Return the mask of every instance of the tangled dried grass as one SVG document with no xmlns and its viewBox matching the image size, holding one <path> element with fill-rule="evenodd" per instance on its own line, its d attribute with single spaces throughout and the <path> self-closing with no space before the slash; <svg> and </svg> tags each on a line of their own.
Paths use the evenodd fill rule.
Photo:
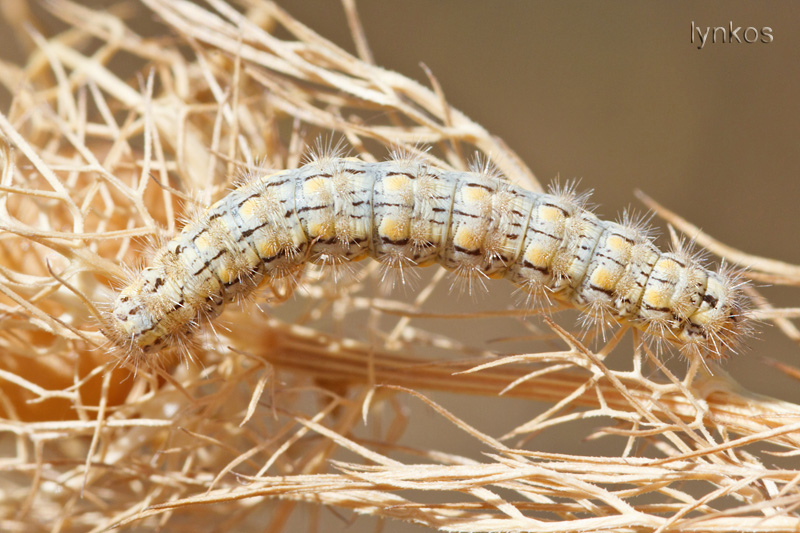
<svg viewBox="0 0 800 533">
<path fill-rule="evenodd" d="M 146 0 L 125 7 L 154 16 L 161 26 L 155 37 L 141 37 L 125 25 L 130 12 L 94 11 L 65 0 L 51 0 L 47 7 L 71 27 L 50 39 L 35 33 L 36 46 L 24 68 L 0 64 L 0 80 L 15 96 L 9 111 L 0 116 L 2 183 L 0 187 L 0 345 L 0 442 L 4 454 L 0 528 L 9 531 L 100 531 L 110 527 L 291 530 L 301 509 L 319 523 L 321 507 L 453 531 L 797 531 L 800 469 L 771 466 L 777 456 L 795 457 L 800 449 L 800 406 L 744 391 L 717 366 L 711 374 L 695 363 L 681 380 L 646 349 L 637 349 L 631 370 L 616 370 L 607 360 L 623 347 L 618 334 L 595 351 L 548 317 L 549 349 L 503 357 L 473 349 L 457 337 L 423 330 L 423 318 L 517 319 L 526 313 L 506 310 L 454 315 L 437 312 L 430 302 L 442 276 L 435 272 L 413 298 L 375 293 L 373 268 L 334 283 L 325 271 L 308 272 L 292 303 L 257 314 L 250 306 L 227 312 L 224 325 L 193 350 L 194 361 L 133 372 L 107 354 L 91 310 L 143 255 L 142 243 L 169 236 L 188 211 L 219 198 L 243 170 L 258 164 L 279 169 L 298 165 L 309 139 L 336 131 L 361 159 L 382 159 L 389 145 L 419 152 L 419 143 L 436 148 L 426 155 L 444 166 L 465 168 L 465 153 L 484 153 L 510 178 L 538 190 L 536 179 L 504 144 L 449 105 L 431 75 L 433 90 L 371 64 L 353 9 L 348 12 L 363 61 L 321 38 L 271 2 L 250 0 L 242 13 L 221 0 L 208 0 L 208 8 L 180 0 Z M 706 248 L 736 264 L 750 266 L 749 277 L 783 286 L 800 284 L 800 267 L 745 255 L 715 241 L 648 199 L 651 207 Z M 475 397 L 494 418 L 506 417 L 500 394 L 545 409 L 498 438 L 441 405 Z M 553 433 L 573 439 L 613 440 L 613 453 L 551 453 L 523 447 L 530 439 Z M 796 309 L 776 309 L 753 290 L 757 318 L 772 321 L 797 343 Z M 437 438 L 420 446 L 406 436 L 425 431 L 419 418 L 432 418 Z M 413 399 L 429 407 L 428 414 L 407 415 Z M 441 436 L 445 426 L 455 427 L 456 441 Z M 128 79 L 120 72 L 133 62 L 136 74 Z M 464 453 L 459 441 L 472 441 L 476 449 Z M 437 391 L 458 395 L 432 400 Z"/>
</svg>

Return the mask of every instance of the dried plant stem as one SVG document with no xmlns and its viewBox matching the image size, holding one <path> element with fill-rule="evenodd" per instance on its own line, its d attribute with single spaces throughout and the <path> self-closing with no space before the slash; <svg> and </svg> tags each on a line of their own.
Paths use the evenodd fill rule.
<svg viewBox="0 0 800 533">
<path fill-rule="evenodd" d="M 721 367 L 696 361 L 677 372 L 622 330 L 595 345 L 567 330 L 558 310 L 442 307 L 447 275 L 434 272 L 413 295 L 380 292 L 380 270 L 372 264 L 353 275 L 311 268 L 268 286 L 270 318 L 248 302 L 228 311 L 187 353 L 158 367 L 128 368 L 110 354 L 97 317 L 116 289 L 149 260 L 147 246 L 156 247 L 249 172 L 297 167 L 315 138 L 337 135 L 356 158 L 379 162 L 394 147 L 443 169 L 466 169 L 465 155 L 477 151 L 517 185 L 542 190 L 532 173 L 503 142 L 450 105 L 432 72 L 429 87 L 374 65 L 351 0 L 343 1 L 361 60 L 320 36 L 271 1 L 246 0 L 234 5 L 223 1 L 143 0 L 99 11 L 68 0 L 49 0 L 45 7 L 69 27 L 57 35 L 33 34 L 25 66 L 0 63 L 0 84 L 13 90 L 13 102 L 0 115 L 0 441 L 3 453 L 0 481 L 0 530 L 104 531 L 109 528 L 296 531 L 299 514 L 326 508 L 453 531 L 797 531 L 800 527 L 800 470 L 787 461 L 800 451 L 800 405 L 743 389 Z M 788 290 L 797 285 L 798 267 L 744 253 L 717 242 L 675 214 L 642 197 L 661 217 L 728 262 L 752 265 L 747 275 Z M 748 289 L 757 316 L 797 342 L 798 305 L 777 307 L 756 289 Z M 495 331 L 491 321 L 502 321 L 506 338 L 525 339 L 524 352 L 504 356 L 470 344 L 463 330 Z M 44 29 L 30 9 L 21 9 L 14 22 Z M 489 430 L 477 415 L 487 413 L 507 426 Z M 149 21 L 148 38 L 137 33 L 133 15 Z M 524 412 L 510 413 L 505 397 L 524 404 Z M 546 452 L 548 442 L 565 443 L 563 454 Z M 456 320 L 463 333 L 447 334 Z M 373 523 L 359 522 L 353 528 L 372 529 Z"/>
</svg>

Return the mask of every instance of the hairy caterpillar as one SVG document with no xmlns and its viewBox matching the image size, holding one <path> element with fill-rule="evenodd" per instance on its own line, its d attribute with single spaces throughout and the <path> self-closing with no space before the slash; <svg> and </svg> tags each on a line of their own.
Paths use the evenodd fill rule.
<svg viewBox="0 0 800 533">
<path fill-rule="evenodd" d="M 137 357 L 162 350 L 187 337 L 203 322 L 218 316 L 227 302 L 252 293 L 261 283 L 288 275 L 306 262 L 355 261 L 370 257 L 392 266 L 425 266 L 435 263 L 462 274 L 507 279 L 532 295 L 543 294 L 583 310 L 592 319 L 630 324 L 656 338 L 677 345 L 685 354 L 702 353 L 721 358 L 736 341 L 743 328 L 741 285 L 731 271 L 710 271 L 684 251 L 662 253 L 636 224 L 602 221 L 584 207 L 581 198 L 569 193 L 542 194 L 524 190 L 486 172 L 445 171 L 412 158 L 373 163 L 350 158 L 319 158 L 300 168 L 259 176 L 229 193 L 157 252 L 153 260 L 120 294 L 103 320 L 103 332 L 113 343 Z"/>
</svg>

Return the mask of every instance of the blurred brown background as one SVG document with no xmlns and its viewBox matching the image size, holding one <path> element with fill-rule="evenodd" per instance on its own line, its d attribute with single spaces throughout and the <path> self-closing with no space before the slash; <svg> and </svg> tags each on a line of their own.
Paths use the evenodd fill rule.
<svg viewBox="0 0 800 533">
<path fill-rule="evenodd" d="M 544 184 L 555 178 L 581 178 L 581 189 L 593 189 L 598 214 L 611 219 L 627 206 L 644 210 L 632 193 L 637 187 L 723 242 L 750 253 L 800 264 L 800 4 L 793 2 L 613 2 L 406 0 L 358 2 L 359 11 L 376 63 L 428 83 L 419 63 L 424 62 L 438 78 L 450 103 L 500 137 L 519 154 Z M 760 327 L 759 338 L 750 342 L 749 351 L 725 364 L 728 371 L 753 390 L 800 402 L 799 384 L 764 366 L 758 357 L 764 354 L 800 366 L 800 350 L 771 327 Z M 354 51 L 342 10 L 336 1 L 304 0 L 282 4 L 293 14 L 334 42 Z M 773 42 L 700 44 L 691 42 L 691 22 L 699 27 L 736 26 L 772 29 Z M 798 306 L 798 291 L 763 289 L 776 304 Z"/>
<path fill-rule="evenodd" d="M 377 64 L 428 83 L 419 63 L 424 62 L 437 77 L 451 103 L 498 136 L 517 152 L 544 184 L 555 178 L 581 178 L 581 189 L 593 189 L 598 214 L 611 219 L 628 205 L 642 209 L 632 193 L 637 187 L 727 244 L 751 253 L 800 264 L 800 4 L 793 2 L 602 2 L 442 0 L 362 1 L 357 5 Z M 799 383 L 764 365 L 760 356 L 769 356 L 800 367 L 800 350 L 771 327 L 763 326 L 747 352 L 725 363 L 726 370 L 750 389 L 796 402 L 800 401 Z M 340 2 L 328 0 L 283 1 L 281 5 L 313 29 L 347 49 L 354 50 Z M 772 29 L 773 43 L 709 43 L 701 50 L 689 40 L 692 21 L 697 26 L 736 26 Z M 482 430 L 498 435 L 514 426 L 514 421 L 488 416 L 485 421 L 476 421 L 477 413 L 469 420 Z M 763 288 L 776 305 L 800 306 L 797 290 Z M 25 55 L 6 41 L 11 36 L 0 26 L 0 58 L 20 60 Z M 536 441 L 535 448 L 571 452 L 578 443 Z M 534 414 L 531 405 L 518 405 L 523 412 L 513 416 L 518 424 Z M 8 94 L 0 90 L 2 109 L 7 109 Z M 442 422 L 428 412 L 431 423 Z"/>
<path fill-rule="evenodd" d="M 545 184 L 556 178 L 581 178 L 581 188 L 593 190 L 598 213 L 611 219 L 627 206 L 644 210 L 632 193 L 638 188 L 727 244 L 751 253 L 800 264 L 800 4 L 793 2 L 613 2 L 408 0 L 359 2 L 359 12 L 377 64 L 428 83 L 419 63 L 424 62 L 438 78 L 450 103 L 506 141 Z M 748 389 L 800 403 L 799 383 L 762 363 L 765 355 L 800 367 L 800 350 L 772 326 L 759 326 L 759 337 L 749 342 L 749 350 L 724 364 L 725 369 Z M 498 420 L 496 407 L 455 397 L 433 396 L 483 430 L 498 435 L 537 414 L 543 407 L 508 400 L 506 420 Z M 283 4 L 291 13 L 338 44 L 354 51 L 342 10 L 336 2 L 305 0 Z M 773 43 L 708 43 L 701 49 L 691 42 L 691 21 L 697 26 L 732 26 L 772 28 Z M 581 453 L 619 453 L 609 441 L 586 441 L 553 431 L 528 443 L 533 449 Z M 457 327 L 477 344 L 504 334 L 497 323 L 481 328 L 472 323 L 438 325 L 452 335 Z M 763 288 L 764 293 L 779 305 L 800 306 L 798 290 Z M 499 351 L 526 350 L 522 344 L 488 344 Z M 430 415 L 431 433 L 441 438 L 440 420 Z M 685 363 L 673 360 L 673 368 L 681 376 Z M 498 302 L 483 302 L 476 307 L 498 308 Z M 665 233 L 665 224 L 655 219 L 654 223 Z"/>
</svg>

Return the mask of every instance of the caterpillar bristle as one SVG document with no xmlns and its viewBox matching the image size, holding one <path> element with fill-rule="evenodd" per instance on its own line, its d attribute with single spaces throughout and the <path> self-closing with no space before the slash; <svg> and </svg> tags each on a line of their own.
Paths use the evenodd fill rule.
<svg viewBox="0 0 800 533">
<path fill-rule="evenodd" d="M 453 271 L 454 275 L 450 287 L 450 292 L 461 295 L 466 294 L 470 297 L 475 297 L 479 294 L 489 292 L 486 283 L 489 279 L 488 277 L 479 266 L 472 264 L 460 264 Z"/>
<path fill-rule="evenodd" d="M 413 260 L 403 255 L 395 253 L 389 253 L 380 259 L 380 267 L 379 274 L 382 291 L 389 292 L 399 287 L 405 290 L 412 290 L 415 285 L 419 280 L 419 274 L 414 268 L 416 265 Z"/>
<path fill-rule="evenodd" d="M 483 178 L 501 181 L 507 181 L 507 179 L 502 173 L 489 156 L 476 151 L 473 155 L 468 164 L 469 171 L 479 175 Z"/>
<path fill-rule="evenodd" d="M 425 156 L 430 150 L 432 146 L 418 143 L 411 146 L 407 145 L 391 145 L 389 152 L 389 160 L 406 166 L 422 168 L 427 164 Z"/>
<path fill-rule="evenodd" d="M 313 147 L 309 147 L 301 160 L 304 165 L 313 165 L 320 169 L 332 164 L 336 164 L 342 159 L 348 157 L 349 151 L 345 137 L 338 137 L 330 136 L 325 138 L 321 137 L 316 137 Z"/>
<path fill-rule="evenodd" d="M 627 229 L 641 240 L 651 240 L 656 238 L 659 233 L 658 228 L 651 225 L 652 220 L 655 214 L 653 211 L 649 212 L 641 213 L 626 207 L 617 218 L 616 222 Z"/>
<path fill-rule="evenodd" d="M 356 276 L 356 267 L 354 262 L 335 254 L 325 253 L 327 254 L 321 254 L 315 258 L 314 262 L 322 271 L 324 276 L 330 277 L 337 286 L 341 284 L 349 284 Z"/>
<path fill-rule="evenodd" d="M 547 287 L 533 280 L 528 280 L 518 285 L 514 291 L 517 301 L 517 305 L 524 309 L 533 310 L 541 310 L 549 314 L 555 303 L 552 291 Z"/>
<path fill-rule="evenodd" d="M 605 342 L 607 333 L 613 326 L 618 324 L 613 315 L 613 309 L 611 305 L 603 301 L 597 300 L 590 303 L 583 311 L 579 320 L 579 324 L 584 332 L 584 337 L 592 332 L 595 336 L 600 338 Z"/>
<path fill-rule="evenodd" d="M 589 202 L 593 193 L 593 189 L 588 189 L 583 191 L 579 191 L 580 179 L 575 178 L 563 181 L 557 177 L 548 187 L 548 193 L 558 198 L 563 202 L 574 205 L 577 209 L 591 209 Z"/>
</svg>

